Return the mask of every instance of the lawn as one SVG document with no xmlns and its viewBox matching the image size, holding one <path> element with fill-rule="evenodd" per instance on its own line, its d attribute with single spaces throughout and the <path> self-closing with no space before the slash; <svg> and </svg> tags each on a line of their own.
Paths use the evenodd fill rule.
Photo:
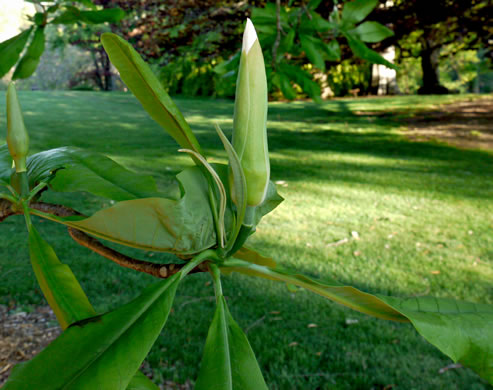
<svg viewBox="0 0 493 390">
<path fill-rule="evenodd" d="M 261 223 L 250 245 L 287 266 L 319 278 L 330 277 L 370 292 L 401 296 L 431 295 L 493 304 L 493 154 L 485 151 L 463 150 L 442 144 L 409 142 L 404 136 L 405 120 L 417 110 L 427 110 L 465 97 L 449 96 L 441 97 L 402 97 L 334 100 L 321 105 L 305 102 L 270 104 L 268 127 L 272 177 L 285 201 Z M 234 274 L 224 280 L 224 289 L 232 314 L 248 335 L 270 389 L 492 389 L 468 368 L 439 371 L 453 362 L 421 338 L 411 325 L 377 320 L 325 300 L 303 290 L 292 292 L 284 285 Z M 180 170 L 192 163 L 188 156 L 177 153 L 177 145 L 143 110 L 131 94 L 83 92 L 19 92 L 31 141 L 31 152 L 67 145 L 77 146 L 104 153 L 134 171 L 153 175 L 163 189 Z M 215 307 L 210 277 L 201 273 L 186 279 L 179 289 L 172 315 L 148 358 L 156 383 L 168 380 L 183 383 L 196 377 L 207 331 Z M 119 267 L 75 244 L 61 226 L 35 218 L 40 231 L 79 278 L 96 309 L 102 312 L 127 302 L 152 281 L 152 277 Z M 27 310 L 33 305 L 45 304 L 30 268 L 23 218 L 13 216 L 0 224 L 0 303 Z M 213 127 L 216 120 L 229 136 L 232 125 L 233 102 L 177 98 L 177 102 L 212 162 L 227 161 Z M 45 201 L 62 202 L 87 213 L 109 205 L 106 200 L 83 194 L 48 194 Z M 4 95 L 0 109 L 0 144 L 5 141 Z M 165 259 L 167 254 L 127 252 L 148 259 Z"/>
</svg>

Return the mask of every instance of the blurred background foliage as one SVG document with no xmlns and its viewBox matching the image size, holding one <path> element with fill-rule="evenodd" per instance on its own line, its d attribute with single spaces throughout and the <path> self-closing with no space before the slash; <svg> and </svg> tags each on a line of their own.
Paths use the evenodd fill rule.
<svg viewBox="0 0 493 390">
<path fill-rule="evenodd" d="M 266 59 L 271 100 L 310 98 L 317 100 L 331 96 L 362 95 L 383 93 L 375 88 L 375 63 L 389 64 L 375 53 L 391 48 L 395 53 L 394 64 L 399 68 L 393 77 L 396 87 L 390 92 L 407 94 L 422 93 L 487 93 L 493 90 L 492 53 L 491 49 L 493 4 L 485 0 L 436 0 L 441 12 L 430 12 L 425 0 L 403 1 L 356 0 L 351 2 L 310 0 L 255 1 L 195 0 L 154 1 L 150 0 L 32 1 L 46 10 L 56 6 L 44 21 L 31 10 L 21 29 L 34 25 L 43 28 L 46 42 L 45 50 L 32 76 L 17 83 L 21 89 L 121 90 L 125 88 L 98 41 L 104 31 L 112 31 L 129 40 L 150 64 L 171 95 L 234 97 L 236 69 L 245 17 L 251 17 L 257 28 Z M 120 9 L 121 17 L 89 19 L 80 13 Z M 354 20 L 344 9 L 348 3 L 369 9 Z M 1 81 L 0 89 L 12 75 L 11 70 Z"/>
</svg>

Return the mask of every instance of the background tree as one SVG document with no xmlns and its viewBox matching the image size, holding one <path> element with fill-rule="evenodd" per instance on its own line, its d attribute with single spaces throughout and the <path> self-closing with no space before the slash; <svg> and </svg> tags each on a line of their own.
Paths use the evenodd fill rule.
<svg viewBox="0 0 493 390">
<path fill-rule="evenodd" d="M 402 0 L 382 3 L 372 15 L 376 20 L 391 27 L 395 35 L 376 46 L 381 50 L 392 45 L 398 46 L 401 58 L 411 57 L 420 58 L 420 63 L 422 70 L 422 85 L 418 92 L 423 94 L 448 93 L 448 89 L 440 84 L 438 68 L 441 58 L 452 56 L 461 50 L 487 48 L 492 37 L 491 20 L 493 13 L 493 2 L 485 0 L 438 0 L 431 3 L 425 0 L 408 1 Z M 447 50 L 441 49 L 452 43 L 457 44 Z M 491 58 L 492 53 L 489 49 L 486 56 Z"/>
</svg>

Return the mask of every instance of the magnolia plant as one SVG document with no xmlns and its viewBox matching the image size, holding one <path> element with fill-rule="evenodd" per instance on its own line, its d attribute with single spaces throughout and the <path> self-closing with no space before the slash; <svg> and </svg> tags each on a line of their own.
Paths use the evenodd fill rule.
<svg viewBox="0 0 493 390">
<path fill-rule="evenodd" d="M 165 324 L 180 282 L 192 272 L 207 272 L 212 276 L 217 306 L 205 343 L 201 365 L 195 388 L 215 390 L 258 390 L 267 388 L 254 354 L 245 334 L 230 314 L 221 284 L 222 276 L 235 272 L 298 286 L 356 310 L 386 320 L 412 323 L 423 337 L 453 359 L 470 367 L 489 382 L 493 382 L 493 306 L 431 297 L 400 298 L 369 294 L 333 280 L 317 280 L 289 270 L 245 245 L 263 216 L 273 210 L 282 200 L 269 178 L 270 174 L 266 131 L 267 87 L 262 53 L 253 24 L 247 20 L 238 75 L 232 144 L 217 125 L 216 130 L 228 157 L 229 165 L 209 163 L 191 129 L 176 106 L 162 88 L 150 69 L 129 44 L 114 34 L 103 34 L 102 42 L 112 62 L 118 69 L 123 80 L 148 112 L 179 144 L 182 152 L 189 154 L 195 164 L 178 174 L 176 184 L 165 193 L 158 191 L 152 178 L 134 174 L 105 157 L 71 147 L 58 148 L 28 156 L 28 139 L 14 85 L 10 83 L 7 93 L 7 145 L 0 148 L 0 219 L 15 214 L 24 214 L 29 236 L 29 249 L 32 266 L 40 286 L 64 332 L 31 361 L 15 366 L 4 390 L 100 389 L 111 390 L 140 390 L 159 389 L 138 370 Z M 31 219 L 32 214 L 67 226 L 70 234 L 77 242 L 124 266 L 162 279 L 146 288 L 137 298 L 115 310 L 104 314 L 97 314 L 68 266 L 60 262 L 51 246 L 40 236 Z M 74 192 L 84 191 L 117 201 L 114 205 L 87 217 L 67 207 L 40 202 L 42 191 Z M 176 264 L 159 264 L 131 258 L 103 245 L 97 238 L 145 250 L 168 252 L 177 255 Z"/>
</svg>

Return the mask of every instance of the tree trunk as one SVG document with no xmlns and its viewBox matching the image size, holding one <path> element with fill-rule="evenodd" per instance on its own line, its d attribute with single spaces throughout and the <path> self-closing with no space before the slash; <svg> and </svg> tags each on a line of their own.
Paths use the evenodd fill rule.
<svg viewBox="0 0 493 390">
<path fill-rule="evenodd" d="M 439 48 L 431 48 L 426 40 L 424 46 L 421 52 L 421 64 L 423 75 L 423 83 L 422 87 L 418 90 L 418 94 L 446 94 L 450 91 L 444 86 L 440 85 L 438 72 L 439 58 Z"/>
</svg>

